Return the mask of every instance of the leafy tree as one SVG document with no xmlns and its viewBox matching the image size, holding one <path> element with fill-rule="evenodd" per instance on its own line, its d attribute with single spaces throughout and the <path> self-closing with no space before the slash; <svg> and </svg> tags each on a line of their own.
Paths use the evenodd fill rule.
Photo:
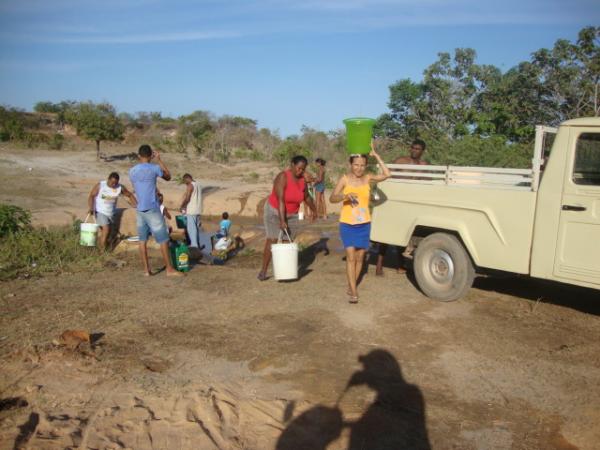
<svg viewBox="0 0 600 450">
<path fill-rule="evenodd" d="M 204 111 L 195 111 L 188 115 L 179 117 L 178 120 L 179 127 L 178 134 L 178 139 L 182 146 L 192 145 L 198 153 L 202 153 L 206 148 L 215 128 L 211 113 Z"/>
<path fill-rule="evenodd" d="M 34 111 L 40 113 L 58 113 L 60 110 L 60 105 L 47 101 L 39 101 L 41 102 L 37 102 L 34 106 Z"/>
<path fill-rule="evenodd" d="M 99 160 L 100 153 L 100 143 L 103 141 L 113 141 L 122 140 L 125 128 L 122 122 L 116 114 L 115 108 L 108 103 L 95 104 L 91 102 L 87 102 L 78 104 L 67 112 L 67 120 L 75 126 L 78 134 L 96 142 L 96 155 Z"/>
<path fill-rule="evenodd" d="M 600 114 L 600 27 L 586 27 L 580 31 L 577 41 L 573 43 L 563 39 L 557 41 L 552 49 L 541 49 L 533 53 L 530 60 L 522 62 L 503 73 L 495 66 L 475 64 L 476 52 L 471 49 L 456 49 L 452 56 L 448 53 L 440 53 L 437 60 L 424 71 L 423 79 L 417 82 L 404 78 L 390 86 L 389 113 L 380 116 L 375 127 L 376 134 L 386 138 L 405 142 L 415 137 L 426 137 L 428 141 L 437 140 L 449 143 L 471 136 L 488 139 L 481 149 L 487 149 L 488 142 L 527 143 L 533 141 L 535 125 L 542 123 L 555 125 L 569 118 Z M 472 142 L 468 139 L 461 142 L 472 148 Z"/>
</svg>

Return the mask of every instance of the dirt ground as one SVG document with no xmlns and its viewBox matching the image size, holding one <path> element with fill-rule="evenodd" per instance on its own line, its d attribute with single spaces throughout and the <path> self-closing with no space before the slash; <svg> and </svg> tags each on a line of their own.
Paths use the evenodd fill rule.
<svg viewBox="0 0 600 450">
<path fill-rule="evenodd" d="M 297 282 L 258 281 L 260 234 L 248 243 L 248 249 L 223 266 L 195 265 L 184 279 L 168 279 L 163 272 L 149 278 L 142 276 L 135 252 L 118 254 L 116 263 L 98 271 L 69 273 L 0 283 L 0 448 L 60 449 L 65 448 L 204 449 L 597 449 L 600 441 L 600 357 L 597 340 L 600 330 L 600 297 L 597 292 L 520 278 L 480 278 L 466 298 L 449 304 L 428 300 L 415 288 L 410 276 L 400 275 L 388 266 L 384 277 L 376 277 L 371 265 L 360 284 L 360 304 L 350 305 L 345 294 L 344 262 L 334 219 L 301 227 L 310 244 L 302 253 L 302 276 Z M 10 154 L 0 154 L 1 175 L 13 181 L 0 187 L 0 200 L 37 208 L 47 200 L 69 211 L 84 183 L 63 200 L 66 190 L 52 174 L 38 176 L 35 185 L 23 183 L 17 175 L 26 168 Z M 72 349 L 58 338 L 67 329 L 82 329 L 92 334 L 92 342 Z M 151 264 L 159 269 L 161 260 L 154 252 Z M 92 171 L 103 172 L 87 160 Z M 65 170 L 63 177 L 79 176 Z"/>
</svg>

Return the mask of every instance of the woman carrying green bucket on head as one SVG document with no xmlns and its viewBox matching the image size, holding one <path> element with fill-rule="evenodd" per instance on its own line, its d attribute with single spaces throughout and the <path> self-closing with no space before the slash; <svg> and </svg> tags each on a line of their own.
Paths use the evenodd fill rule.
<svg viewBox="0 0 600 450">
<path fill-rule="evenodd" d="M 351 303 L 358 303 L 357 281 L 360 275 L 365 255 L 370 243 L 370 224 L 371 220 L 369 207 L 370 191 L 370 183 L 383 181 L 390 176 L 390 171 L 375 150 L 373 140 L 371 142 L 369 155 L 375 158 L 381 170 L 381 174 L 370 174 L 366 173 L 368 155 L 364 154 L 352 154 L 349 158 L 350 168 L 349 172 L 340 178 L 330 198 L 331 203 L 343 202 L 340 214 L 340 236 L 346 252 L 346 268 L 348 284 L 348 293 Z"/>
</svg>

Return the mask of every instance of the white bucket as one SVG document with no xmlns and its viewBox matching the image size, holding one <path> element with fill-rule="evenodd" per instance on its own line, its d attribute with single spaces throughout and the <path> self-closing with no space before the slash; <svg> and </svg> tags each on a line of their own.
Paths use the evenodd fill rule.
<svg viewBox="0 0 600 450">
<path fill-rule="evenodd" d="M 280 236 L 279 243 L 270 245 L 272 254 L 274 276 L 275 280 L 292 280 L 298 278 L 298 259 L 299 249 L 297 244 L 292 242 L 288 243 L 281 243 L 281 234 Z"/>
<path fill-rule="evenodd" d="M 84 222 L 80 223 L 80 245 L 92 247 L 96 246 L 97 235 L 98 233 L 99 225 L 95 223 L 86 223 L 89 217 L 89 213 Z"/>
</svg>

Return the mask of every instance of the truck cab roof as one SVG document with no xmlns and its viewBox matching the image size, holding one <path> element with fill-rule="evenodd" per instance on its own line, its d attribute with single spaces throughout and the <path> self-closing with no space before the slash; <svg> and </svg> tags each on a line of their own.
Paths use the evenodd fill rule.
<svg viewBox="0 0 600 450">
<path fill-rule="evenodd" d="M 561 123 L 561 125 L 576 126 L 600 126 L 600 117 L 584 117 L 586 118 L 581 118 L 571 119 Z"/>
</svg>

